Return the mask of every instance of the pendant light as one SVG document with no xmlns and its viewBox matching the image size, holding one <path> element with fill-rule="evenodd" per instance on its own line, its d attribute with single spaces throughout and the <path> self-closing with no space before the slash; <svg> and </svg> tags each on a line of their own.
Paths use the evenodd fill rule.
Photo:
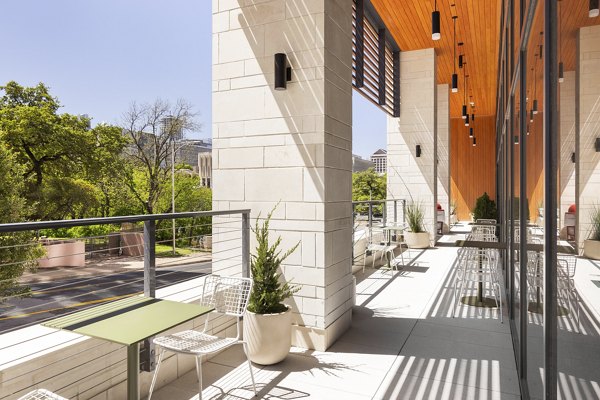
<svg viewBox="0 0 600 400">
<path fill-rule="evenodd" d="M 473 112 L 471 115 L 471 121 L 474 121 L 475 119 L 475 115 Z"/>
<path fill-rule="evenodd" d="M 467 120 L 468 118 L 468 114 L 466 101 L 467 83 L 468 75 L 465 74 L 465 72 L 466 68 L 463 68 L 463 76 L 464 74 L 463 81 L 465 82 L 464 95 L 462 110 L 462 113 L 461 118 Z M 468 123 L 465 123 L 466 126 L 468 126 Z"/>
<path fill-rule="evenodd" d="M 435 0 L 434 3 L 434 10 L 432 13 L 432 40 L 436 41 L 441 39 L 440 22 L 440 13 L 437 9 L 437 0 Z"/>
<path fill-rule="evenodd" d="M 453 53 L 454 51 L 453 60 L 453 64 L 452 85 L 452 93 L 457 93 L 458 91 L 458 76 L 456 72 L 456 20 L 459 16 L 452 16 L 454 28 L 453 26 L 453 33 L 454 37 L 453 42 Z"/>
<path fill-rule="evenodd" d="M 469 116 L 467 113 L 465 121 L 465 126 L 469 127 L 470 123 L 469 125 Z"/>
<path fill-rule="evenodd" d="M 476 147 L 476 137 L 473 137 L 472 142 L 472 146 L 475 147 Z"/>
<path fill-rule="evenodd" d="M 529 136 L 530 134 L 530 128 L 529 124 L 527 124 L 526 135 Z"/>
<path fill-rule="evenodd" d="M 463 42 L 459 42 L 458 44 L 459 50 L 458 63 L 459 69 L 461 69 L 463 68 L 464 60 L 464 56 L 462 53 L 462 47 L 464 43 Z"/>
<path fill-rule="evenodd" d="M 599 6 L 600 2 L 599 0 L 589 0 L 589 17 L 591 18 L 598 17 L 600 14 L 600 10 Z"/>
<path fill-rule="evenodd" d="M 563 84 L 564 80 L 564 65 L 562 61 L 562 53 L 561 49 L 562 45 L 561 35 L 562 29 L 562 24 L 561 5 L 562 1 L 560 0 L 558 2 L 558 12 L 559 24 L 558 43 L 559 63 L 559 73 L 558 82 Z"/>
<path fill-rule="evenodd" d="M 531 113 L 532 111 L 532 115 L 534 115 L 538 113 L 538 102 L 536 97 L 537 91 L 537 82 L 535 74 L 536 70 L 535 66 L 537 66 L 537 58 L 536 61 L 534 65 L 533 75 L 534 87 L 534 98 Z"/>
<path fill-rule="evenodd" d="M 533 123 L 534 121 L 534 117 L 533 108 L 530 112 L 530 123 Z"/>
<path fill-rule="evenodd" d="M 473 129 L 472 126 L 469 130 L 469 137 L 472 138 L 474 137 Z"/>
</svg>

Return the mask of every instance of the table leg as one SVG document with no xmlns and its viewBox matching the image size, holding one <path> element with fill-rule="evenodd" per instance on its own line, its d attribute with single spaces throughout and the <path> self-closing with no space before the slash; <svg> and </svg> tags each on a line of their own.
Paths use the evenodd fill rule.
<svg viewBox="0 0 600 400">
<path fill-rule="evenodd" d="M 139 377 L 139 342 L 131 345 L 127 346 L 127 400 L 139 400 L 140 398 L 138 379 Z"/>
<path fill-rule="evenodd" d="M 480 280 L 478 283 L 478 293 L 477 297 L 478 299 L 478 303 L 481 304 L 483 303 L 483 282 Z M 479 258 L 479 264 L 480 268 L 479 271 L 481 275 L 483 273 L 482 266 L 482 261 L 480 255 Z M 478 250 L 482 250 L 481 248 Z"/>
</svg>

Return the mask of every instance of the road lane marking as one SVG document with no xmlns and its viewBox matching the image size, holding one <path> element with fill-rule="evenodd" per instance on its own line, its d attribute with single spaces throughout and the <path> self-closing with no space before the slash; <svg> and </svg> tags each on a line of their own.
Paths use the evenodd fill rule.
<svg viewBox="0 0 600 400">
<path fill-rule="evenodd" d="M 51 309 L 36 311 L 34 312 L 15 315 L 0 318 L 0 321 L 12 319 L 24 318 L 29 316 L 55 311 L 78 307 L 105 302 L 116 300 L 141 294 L 143 292 L 136 292 L 136 293 L 124 295 L 110 297 L 108 298 L 92 300 L 88 301 Z"/>
</svg>

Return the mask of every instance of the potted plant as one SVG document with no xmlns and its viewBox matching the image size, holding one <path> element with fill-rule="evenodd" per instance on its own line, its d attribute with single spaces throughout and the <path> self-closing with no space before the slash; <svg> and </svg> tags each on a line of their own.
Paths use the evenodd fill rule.
<svg viewBox="0 0 600 400">
<path fill-rule="evenodd" d="M 591 259 L 600 260 L 600 207 L 595 206 L 590 213 L 590 224 L 591 222 L 590 233 L 588 239 L 584 240 L 584 256 Z"/>
<path fill-rule="evenodd" d="M 475 207 L 473 211 L 473 220 L 476 221 L 480 219 L 493 219 L 497 220 L 497 211 L 495 201 L 491 200 L 486 191 L 484 194 L 478 198 L 477 198 Z"/>
<path fill-rule="evenodd" d="M 416 249 L 423 249 L 429 247 L 429 233 L 424 228 L 424 212 L 422 207 L 419 203 L 411 202 L 406 205 L 406 213 L 408 225 L 410 231 L 404 233 L 405 242 L 409 248 Z"/>
<path fill-rule="evenodd" d="M 291 307 L 282 303 L 300 288 L 283 282 L 279 270 L 282 263 L 287 257 L 295 251 L 299 244 L 297 244 L 282 255 L 279 246 L 281 242 L 281 236 L 270 246 L 269 241 L 269 225 L 274 208 L 261 225 L 257 219 L 253 229 L 257 242 L 256 254 L 251 254 L 251 271 L 253 282 L 253 287 L 249 300 L 243 328 L 244 339 L 248 344 L 248 356 L 251 361 L 263 365 L 271 365 L 281 361 L 288 355 L 291 345 Z"/>
</svg>

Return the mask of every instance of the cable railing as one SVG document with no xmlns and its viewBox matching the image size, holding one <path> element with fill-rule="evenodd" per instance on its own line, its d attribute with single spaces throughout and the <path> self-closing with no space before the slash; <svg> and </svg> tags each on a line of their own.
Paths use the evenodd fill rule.
<svg viewBox="0 0 600 400">
<path fill-rule="evenodd" d="M 154 297 L 157 289 L 179 284 L 216 271 L 249 276 L 249 210 L 229 210 L 159 214 L 87 219 L 0 224 L 0 334 L 40 323 L 57 316 L 121 298 L 142 294 Z M 68 228 L 99 227 L 110 229 L 108 233 L 60 237 Z M 159 224 L 166 220 L 180 221 L 173 239 L 171 226 L 162 228 Z"/>
</svg>

